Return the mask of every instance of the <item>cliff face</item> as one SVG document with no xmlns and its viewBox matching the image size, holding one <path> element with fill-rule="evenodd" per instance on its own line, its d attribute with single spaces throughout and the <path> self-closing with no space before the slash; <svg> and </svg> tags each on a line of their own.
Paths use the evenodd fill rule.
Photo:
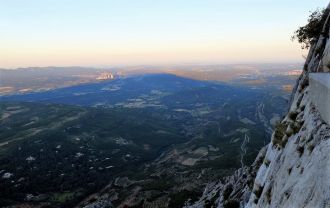
<svg viewBox="0 0 330 208">
<path fill-rule="evenodd" d="M 320 73 L 329 72 L 328 68 L 330 61 L 328 55 L 330 49 L 329 34 L 329 11 L 325 11 L 328 16 L 324 26 L 322 34 L 316 44 L 312 45 L 304 67 L 304 70 L 297 83 L 293 94 L 290 108 L 288 114 L 276 128 L 272 136 L 271 142 L 268 146 L 264 162 L 260 167 L 257 174 L 251 196 L 246 207 L 330 207 L 330 126 L 324 121 L 326 110 L 322 109 L 327 98 L 319 100 L 315 100 L 315 94 L 320 92 L 310 90 L 310 73 L 316 72 Z M 330 78 L 327 73 L 322 76 L 329 80 Z M 330 108 L 329 103 L 326 108 Z"/>
<path fill-rule="evenodd" d="M 216 207 L 226 207 L 230 208 L 239 207 L 244 207 L 248 201 L 252 190 L 255 177 L 259 168 L 263 162 L 265 157 L 266 151 L 266 147 L 264 147 L 259 153 L 256 159 L 253 164 L 249 167 L 244 167 L 237 170 L 233 175 L 220 180 L 220 181 L 208 184 L 204 191 L 203 195 L 198 201 L 191 205 L 192 204 L 185 206 L 188 208 Z"/>
<path fill-rule="evenodd" d="M 326 19 L 321 35 L 315 44 L 312 45 L 305 63 L 303 72 L 299 78 L 293 91 L 289 110 L 286 116 L 276 127 L 272 136 L 270 144 L 267 145 L 266 150 L 262 149 L 255 162 L 251 167 L 238 170 L 234 175 L 207 187 L 201 199 L 190 207 L 246 207 L 250 208 L 267 207 L 278 207 L 297 208 L 295 207 L 317 208 L 330 207 L 330 129 L 329 122 L 325 113 L 330 112 L 330 103 L 326 104 L 328 98 L 323 98 L 319 96 L 315 96 L 317 91 L 311 90 L 310 81 L 310 73 L 316 72 L 321 73 L 329 72 L 330 68 L 330 49 L 329 32 L 330 18 L 329 14 L 330 6 L 329 4 L 324 16 Z M 330 73 L 323 74 L 323 81 L 330 82 Z M 255 177 L 253 185 L 248 183 Z M 317 102 L 314 97 L 319 97 Z M 329 95 L 330 90 L 325 94 Z"/>
</svg>

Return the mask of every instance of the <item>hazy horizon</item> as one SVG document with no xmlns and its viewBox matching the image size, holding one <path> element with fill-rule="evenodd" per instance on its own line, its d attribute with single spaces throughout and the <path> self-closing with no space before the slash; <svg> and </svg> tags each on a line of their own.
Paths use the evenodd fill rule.
<svg viewBox="0 0 330 208">
<path fill-rule="evenodd" d="M 305 53 L 296 42 L 291 42 L 290 37 L 297 28 L 305 23 L 310 10 L 326 7 L 327 1 L 266 1 L 256 0 L 247 2 L 242 0 L 236 1 L 175 1 L 157 2 L 145 0 L 136 2 L 130 1 L 52 1 L 22 1 L 15 0 L 11 1 L 3 1 L 0 10 L 0 24 L 2 28 L 0 43 L 0 68 L 5 68 L 57 66 L 72 66 L 101 67 L 147 65 L 216 64 L 281 63 L 301 63 Z"/>
<path fill-rule="evenodd" d="M 173 67 L 174 69 L 178 67 L 206 67 L 208 66 L 213 67 L 217 66 L 222 67 L 231 67 L 238 66 L 247 67 L 251 66 L 255 67 L 266 66 L 277 66 L 288 65 L 286 66 L 295 65 L 300 65 L 302 66 L 304 62 L 302 61 L 298 61 L 296 62 L 268 62 L 270 63 L 264 62 L 258 62 L 260 63 L 254 62 L 249 63 L 245 62 L 239 63 L 240 62 L 234 63 L 176 63 L 170 64 L 172 63 L 158 64 L 128 64 L 106 65 L 87 65 L 83 66 L 79 65 L 54 65 L 36 66 L 36 65 L 17 67 L 0 67 L 0 70 L 14 70 L 18 69 L 43 68 L 86 68 L 105 69 L 116 68 L 120 69 L 131 68 L 138 68 L 153 67 L 157 68 L 168 67 Z"/>
</svg>

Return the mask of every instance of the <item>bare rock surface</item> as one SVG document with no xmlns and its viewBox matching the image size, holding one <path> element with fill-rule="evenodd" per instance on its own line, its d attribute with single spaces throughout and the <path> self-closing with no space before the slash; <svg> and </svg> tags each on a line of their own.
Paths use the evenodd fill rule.
<svg viewBox="0 0 330 208">
<path fill-rule="evenodd" d="M 329 58 L 330 44 L 329 37 L 330 17 L 329 13 L 330 9 L 330 4 L 322 17 L 326 19 L 321 36 L 311 47 L 304 68 L 303 72 L 299 78 L 293 91 L 290 103 L 290 107 L 286 116 L 283 120 L 277 123 L 270 142 L 265 149 L 262 149 L 254 164 L 250 168 L 244 167 L 236 171 L 234 175 L 226 178 L 218 182 L 210 183 L 206 188 L 202 197 L 198 201 L 193 204 L 188 204 L 187 207 L 220 207 L 273 208 L 283 207 L 288 208 L 330 208 L 330 128 L 329 123 L 322 119 L 322 110 L 318 109 L 313 95 L 314 91 L 309 88 L 309 73 L 328 73 L 330 64 Z"/>
<path fill-rule="evenodd" d="M 222 207 L 231 205 L 235 206 L 244 206 L 248 202 L 252 189 L 254 179 L 256 176 L 257 171 L 261 164 L 263 163 L 266 152 L 266 147 L 264 147 L 259 153 L 256 159 L 253 164 L 249 167 L 243 167 L 237 170 L 233 175 L 212 183 L 208 184 L 204 191 L 203 196 L 196 202 L 192 204 L 187 203 L 186 207 L 198 208 L 201 207 Z"/>
</svg>

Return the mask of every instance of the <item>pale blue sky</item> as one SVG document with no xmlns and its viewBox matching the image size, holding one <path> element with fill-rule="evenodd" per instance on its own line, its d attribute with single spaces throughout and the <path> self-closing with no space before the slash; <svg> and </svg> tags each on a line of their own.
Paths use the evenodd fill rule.
<svg viewBox="0 0 330 208">
<path fill-rule="evenodd" d="M 328 1 L 322 0 L 193 0 L 72 0 L 0 0 L 0 67 L 39 66 L 55 65 L 60 66 L 72 65 L 91 66 L 129 65 L 135 64 L 194 63 L 232 63 L 265 62 L 293 62 L 302 61 L 301 56 L 302 52 L 297 44 L 293 44 L 290 40 L 290 36 L 297 27 L 305 23 L 310 11 L 327 5 Z"/>
</svg>

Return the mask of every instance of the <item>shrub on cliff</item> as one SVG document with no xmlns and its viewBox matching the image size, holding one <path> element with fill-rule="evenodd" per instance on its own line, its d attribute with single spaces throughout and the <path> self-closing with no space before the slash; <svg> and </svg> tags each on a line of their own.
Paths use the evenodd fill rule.
<svg viewBox="0 0 330 208">
<path fill-rule="evenodd" d="M 311 13 L 308 19 L 308 23 L 304 26 L 300 27 L 295 31 L 293 37 L 292 35 L 292 40 L 298 39 L 296 40 L 303 45 L 300 47 L 303 49 L 308 49 L 312 44 L 316 42 L 320 35 L 322 31 L 322 28 L 326 20 L 326 9 L 318 10 L 320 9 L 317 10 Z"/>
</svg>

